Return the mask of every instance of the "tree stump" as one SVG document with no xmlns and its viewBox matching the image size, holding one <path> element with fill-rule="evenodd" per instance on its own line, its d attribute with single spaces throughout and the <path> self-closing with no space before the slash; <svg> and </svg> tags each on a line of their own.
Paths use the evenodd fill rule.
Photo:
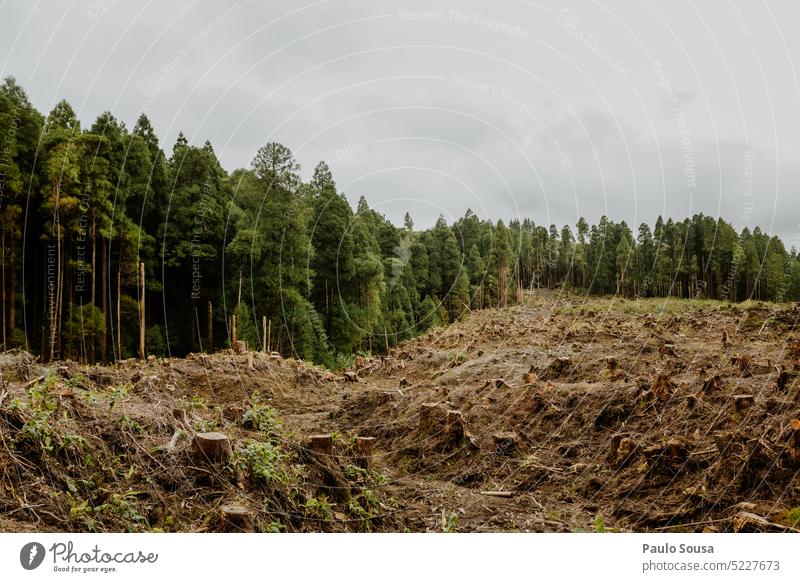
<svg viewBox="0 0 800 582">
<path fill-rule="evenodd" d="M 783 367 L 782 367 L 777 380 L 777 385 L 780 390 L 785 391 L 796 382 L 798 376 L 798 372 L 794 371 L 790 371 Z"/>
<path fill-rule="evenodd" d="M 494 450 L 496 454 L 506 456 L 511 454 L 517 450 L 519 445 L 517 434 L 514 432 L 500 432 L 493 435 Z"/>
<path fill-rule="evenodd" d="M 800 420 L 793 418 L 790 424 L 789 453 L 790 458 L 792 461 L 796 461 L 800 460 Z"/>
<path fill-rule="evenodd" d="M 273 351 L 269 353 L 269 359 L 272 360 L 281 360 L 283 359 L 280 353 L 281 352 Z"/>
<path fill-rule="evenodd" d="M 675 387 L 670 378 L 664 374 L 659 374 L 656 378 L 651 387 L 652 394 L 659 400 L 664 400 L 668 399 Z"/>
<path fill-rule="evenodd" d="M 447 410 L 446 417 L 445 432 L 450 442 L 456 444 L 462 443 L 466 437 L 466 427 L 462 412 L 457 410 Z"/>
<path fill-rule="evenodd" d="M 246 342 L 243 340 L 238 340 L 234 343 L 233 348 L 234 346 L 234 352 L 238 354 L 242 354 L 247 353 L 247 349 Z"/>
<path fill-rule="evenodd" d="M 371 466 L 374 447 L 376 439 L 373 437 L 356 437 L 355 442 L 355 453 L 356 451 L 355 461 L 357 466 L 363 469 L 367 469 Z"/>
<path fill-rule="evenodd" d="M 635 441 L 629 437 L 625 437 L 620 440 L 615 453 L 615 456 L 617 463 L 626 463 L 631 460 L 638 447 Z"/>
<path fill-rule="evenodd" d="M 541 376 L 542 380 L 557 378 L 568 372 L 572 365 L 572 361 L 570 357 L 561 356 L 563 357 L 558 357 L 551 361 Z"/>
<path fill-rule="evenodd" d="M 216 432 L 208 432 L 206 433 L 195 433 L 193 441 L 193 451 L 195 456 L 208 462 L 217 463 L 226 463 L 232 454 L 232 446 L 227 436 L 222 433 Z"/>
<path fill-rule="evenodd" d="M 674 440 L 668 442 L 666 446 L 665 453 L 669 460 L 674 463 L 680 463 L 685 461 L 688 456 L 687 446 L 682 442 Z"/>
<path fill-rule="evenodd" d="M 750 369 L 752 362 L 750 356 L 742 354 L 744 355 L 737 355 L 731 358 L 731 364 L 739 368 L 741 375 L 746 376 L 750 375 Z"/>
<path fill-rule="evenodd" d="M 703 392 L 720 391 L 724 389 L 725 385 L 720 375 L 714 375 L 714 376 L 704 381 L 703 386 Z"/>
<path fill-rule="evenodd" d="M 326 455 L 331 456 L 333 455 L 333 438 L 331 434 L 317 434 L 308 436 L 308 448 L 313 451 Z"/>
<path fill-rule="evenodd" d="M 536 379 L 536 374 L 532 372 L 528 372 L 523 374 L 523 384 L 529 386 L 535 383 Z"/>
<path fill-rule="evenodd" d="M 737 395 L 734 395 L 734 405 L 736 412 L 742 412 L 748 409 L 753 406 L 754 402 L 754 396 L 747 394 L 741 394 Z"/>
<path fill-rule="evenodd" d="M 232 505 L 225 505 L 220 508 L 220 530 L 224 532 L 234 533 L 238 532 L 251 533 L 255 532 L 255 527 L 253 518 L 250 512 L 244 507 Z"/>
<path fill-rule="evenodd" d="M 357 382 L 360 380 L 359 379 L 356 373 L 351 371 L 347 371 L 343 374 L 345 382 Z"/>
</svg>

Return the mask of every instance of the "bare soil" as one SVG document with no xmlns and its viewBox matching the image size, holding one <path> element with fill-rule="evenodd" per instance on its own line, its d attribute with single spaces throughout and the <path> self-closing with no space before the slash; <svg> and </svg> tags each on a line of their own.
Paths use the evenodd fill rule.
<svg viewBox="0 0 800 582">
<path fill-rule="evenodd" d="M 243 528 L 261 531 L 794 531 L 800 520 L 800 342 L 795 340 L 799 306 L 750 303 L 731 305 L 710 301 L 594 299 L 542 291 L 528 294 L 520 306 L 472 312 L 460 322 L 409 341 L 384 358 L 358 357 L 354 368 L 339 375 L 299 362 L 258 353 L 236 354 L 230 352 L 93 367 L 64 362 L 42 366 L 24 351 L 0 354 L 0 531 L 221 531 L 232 526 L 224 517 L 231 506 L 247 513 Z M 230 457 L 212 460 L 196 453 L 195 433 L 222 432 L 232 445 Z M 308 446 L 309 435 L 331 434 L 332 451 Z M 369 461 L 356 437 L 375 437 Z"/>
</svg>

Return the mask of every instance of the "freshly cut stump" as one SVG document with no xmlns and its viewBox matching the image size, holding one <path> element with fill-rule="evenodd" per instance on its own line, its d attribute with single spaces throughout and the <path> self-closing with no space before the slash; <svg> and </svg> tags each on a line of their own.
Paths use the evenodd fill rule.
<svg viewBox="0 0 800 582">
<path fill-rule="evenodd" d="M 466 427 L 462 412 L 457 410 L 448 410 L 446 414 L 446 420 L 445 431 L 449 441 L 455 444 L 459 444 L 463 442 L 466 437 Z"/>
<path fill-rule="evenodd" d="M 355 450 L 356 454 L 355 461 L 357 466 L 363 469 L 367 469 L 371 466 L 374 449 L 374 445 L 376 440 L 374 437 L 356 437 L 355 442 Z"/>
<path fill-rule="evenodd" d="M 220 530 L 224 532 L 233 533 L 239 532 L 250 533 L 256 532 L 253 518 L 250 512 L 244 507 L 233 505 L 225 505 L 220 508 Z"/>
<path fill-rule="evenodd" d="M 742 412 L 748 409 L 753 406 L 754 402 L 754 396 L 746 394 L 742 394 L 738 395 L 734 395 L 734 404 L 736 412 Z"/>
<path fill-rule="evenodd" d="M 238 354 L 242 354 L 247 353 L 247 351 L 246 342 L 242 340 L 237 340 L 234 344 L 234 351 Z"/>
<path fill-rule="evenodd" d="M 232 453 L 232 446 L 227 436 L 219 432 L 209 432 L 205 433 L 195 433 L 193 441 L 193 451 L 196 457 L 212 463 L 222 463 L 227 462 Z"/>
<path fill-rule="evenodd" d="M 333 455 L 333 439 L 331 434 L 317 434 L 308 436 L 308 449 L 330 456 Z"/>
</svg>

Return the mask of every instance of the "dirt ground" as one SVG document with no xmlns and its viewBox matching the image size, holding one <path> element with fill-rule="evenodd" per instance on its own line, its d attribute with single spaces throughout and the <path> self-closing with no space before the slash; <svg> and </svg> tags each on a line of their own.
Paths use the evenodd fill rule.
<svg viewBox="0 0 800 582">
<path fill-rule="evenodd" d="M 231 352 L 101 366 L 60 363 L 42 367 L 26 352 L 0 354 L 0 531 L 559 531 L 795 531 L 800 521 L 800 385 L 800 341 L 795 339 L 799 306 L 750 303 L 731 305 L 710 301 L 601 299 L 539 291 L 527 294 L 521 306 L 472 312 L 461 321 L 403 344 L 385 358 L 358 357 L 353 368 L 338 376 L 307 364 L 260 353 L 236 354 Z M 196 433 L 223 432 L 229 444 L 218 459 L 197 448 Z M 332 435 L 310 444 L 309 435 Z"/>
</svg>

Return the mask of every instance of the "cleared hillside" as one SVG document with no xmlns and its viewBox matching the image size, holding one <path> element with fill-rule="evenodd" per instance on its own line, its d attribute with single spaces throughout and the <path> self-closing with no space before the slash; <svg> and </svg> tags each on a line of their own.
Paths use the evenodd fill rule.
<svg viewBox="0 0 800 582">
<path fill-rule="evenodd" d="M 0 355 L 5 388 L 0 405 L 0 530 L 211 531 L 238 529 L 265 531 L 625 531 L 782 530 L 796 527 L 800 512 L 800 416 L 797 377 L 800 373 L 800 343 L 792 338 L 800 311 L 795 305 L 742 304 L 690 301 L 591 299 L 540 292 L 528 295 L 521 306 L 474 312 L 458 323 L 403 344 L 385 359 L 361 358 L 341 377 L 299 362 L 261 355 L 224 353 L 92 367 L 66 363 L 41 367 L 23 352 Z M 222 432 L 228 439 L 218 455 L 197 447 L 196 433 Z"/>
</svg>

